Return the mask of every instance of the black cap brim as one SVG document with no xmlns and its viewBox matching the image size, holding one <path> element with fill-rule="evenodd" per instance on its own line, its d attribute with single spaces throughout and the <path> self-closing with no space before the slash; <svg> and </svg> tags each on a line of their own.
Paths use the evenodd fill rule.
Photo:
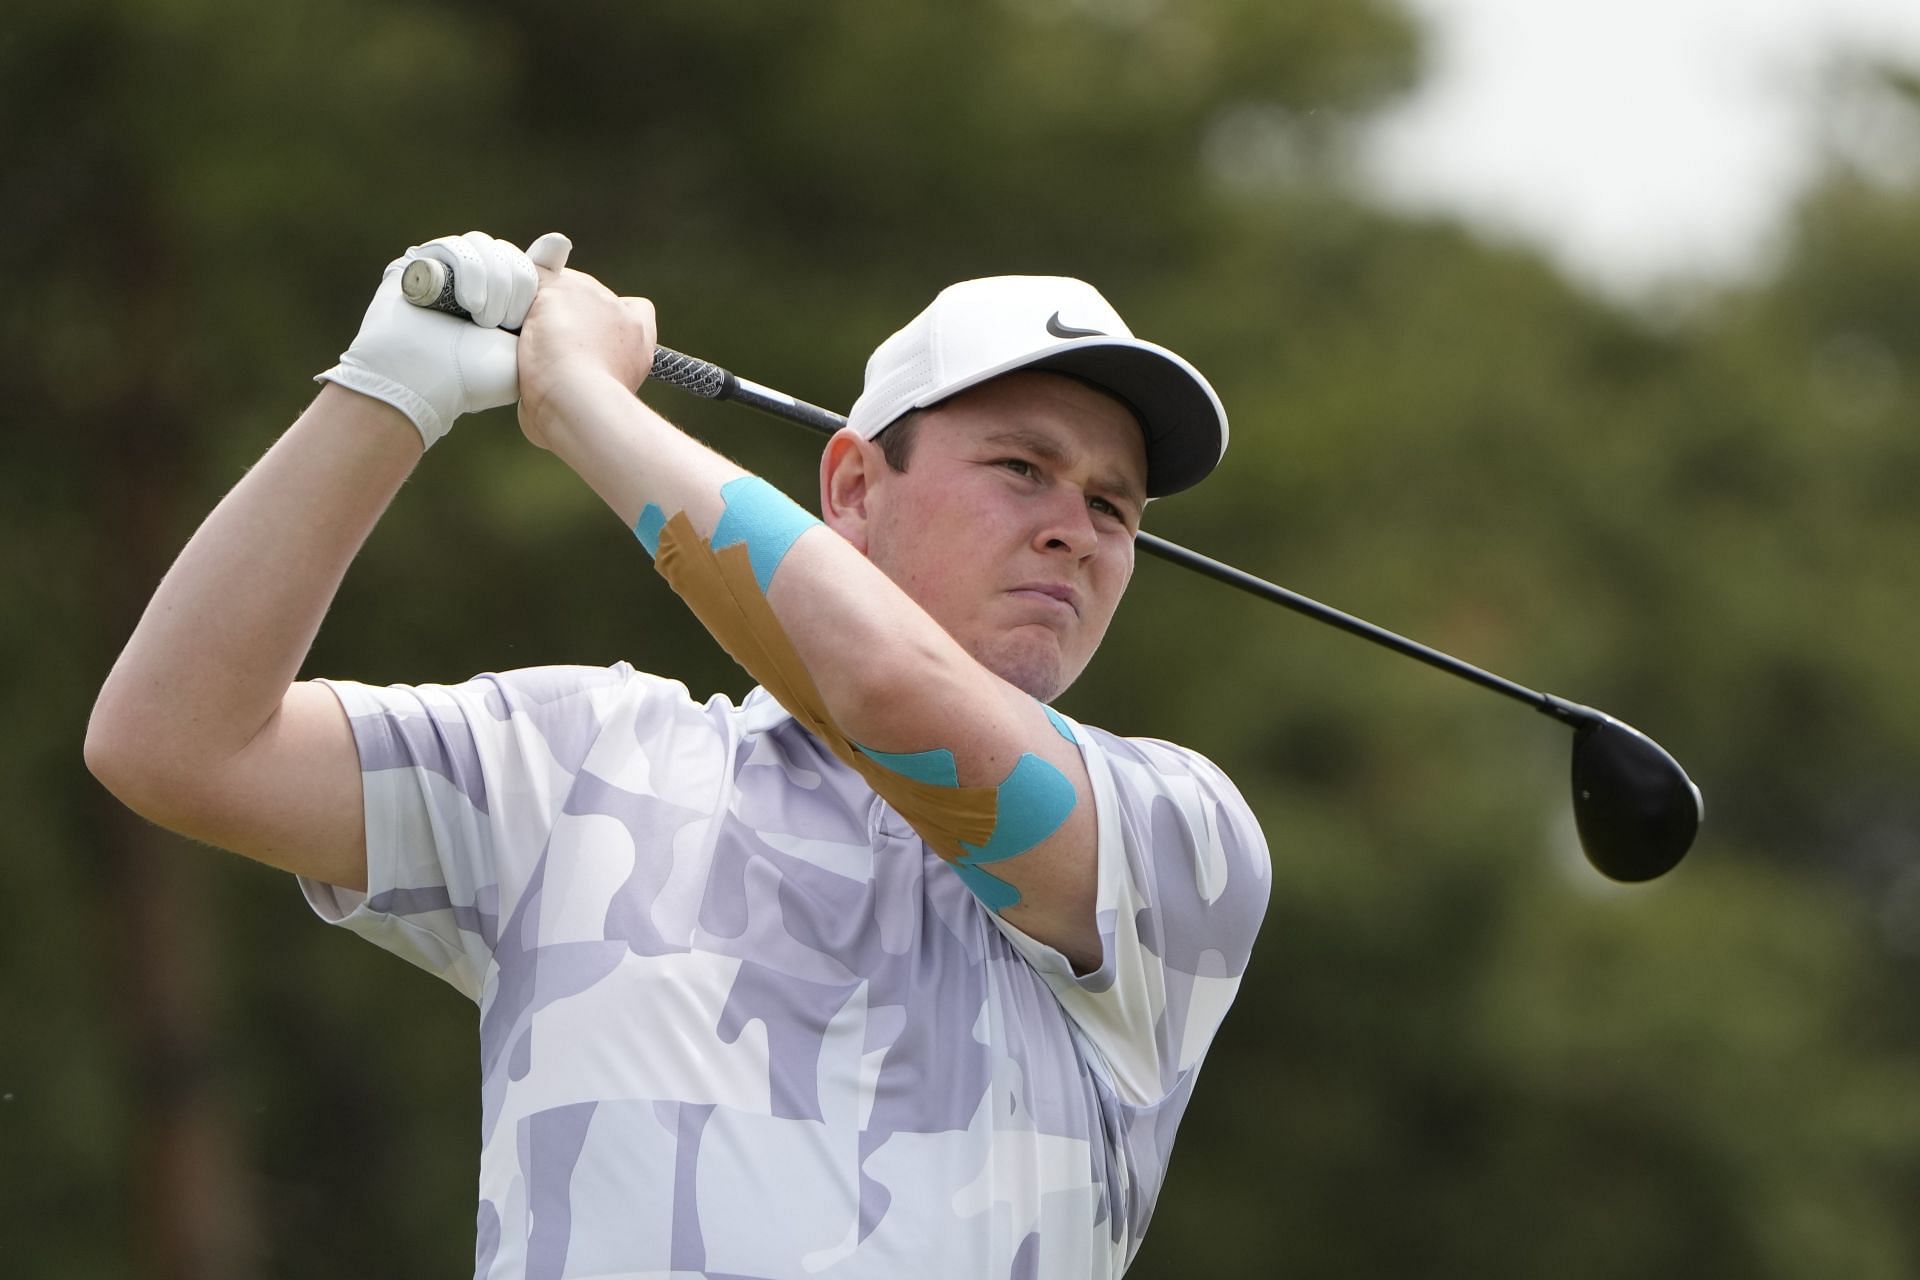
<svg viewBox="0 0 1920 1280">
<path fill-rule="evenodd" d="M 1029 369 L 1062 372 L 1105 390 L 1128 404 L 1140 422 L 1146 443 L 1148 497 L 1162 497 L 1185 490 L 1200 482 L 1218 465 L 1225 447 L 1226 419 L 1216 394 L 1198 373 L 1172 353 L 1129 339 L 1105 341 L 1096 338 L 1080 341 L 1024 366 Z"/>
</svg>

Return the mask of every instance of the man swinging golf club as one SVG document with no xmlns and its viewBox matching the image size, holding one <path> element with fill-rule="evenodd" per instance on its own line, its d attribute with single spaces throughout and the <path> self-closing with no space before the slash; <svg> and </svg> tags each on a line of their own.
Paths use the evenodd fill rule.
<svg viewBox="0 0 1920 1280">
<path fill-rule="evenodd" d="M 467 320 L 407 305 L 392 263 L 356 337 L 312 405 L 208 517 L 166 577 L 102 690 L 87 737 L 88 764 L 123 801 L 164 826 L 294 872 L 316 912 L 439 975 L 479 1003 L 483 1094 L 476 1276 L 1032 1277 L 1120 1275 L 1140 1246 L 1199 1065 L 1241 979 L 1268 896 L 1265 842 L 1233 784 L 1194 752 L 1073 723 L 1047 706 L 1084 669 L 1127 585 L 1144 502 L 1199 482 L 1222 456 L 1226 421 L 1211 387 L 1183 359 L 1133 336 L 1094 289 L 1063 277 L 1003 277 L 955 284 L 874 352 L 859 401 L 820 462 L 821 520 L 673 427 L 634 397 L 654 354 L 654 310 L 565 267 L 567 241 L 544 236 L 527 251 L 475 232 L 409 251 L 449 267 Z M 522 669 L 446 687 L 294 679 L 349 561 L 422 453 L 464 413 L 517 400 L 524 434 L 572 466 L 619 515 L 703 625 L 761 685 L 738 706 L 627 666 Z"/>
</svg>

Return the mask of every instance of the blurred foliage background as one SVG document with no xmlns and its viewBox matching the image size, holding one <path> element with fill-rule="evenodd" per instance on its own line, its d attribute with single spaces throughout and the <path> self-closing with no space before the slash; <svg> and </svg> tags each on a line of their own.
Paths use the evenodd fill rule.
<svg viewBox="0 0 1920 1280">
<path fill-rule="evenodd" d="M 1184 741 L 1224 764 L 1260 813 L 1274 849 L 1274 903 L 1249 981 L 1210 1058 L 1135 1276 L 1904 1277 L 1920 1274 L 1920 792 L 1920 680 L 1906 645 L 1920 621 L 1920 194 L 1833 159 L 1766 280 L 1636 311 L 1579 292 L 1532 252 L 1368 204 L 1350 175 L 1353 129 L 1421 75 L 1419 31 L 1391 0 L 1095 0 L 527 5 L 389 0 L 42 0 L 14 8 L 0 40 L 0 106 L 10 140 L 3 219 L 6 464 L 0 471 L 6 873 L 22 917 L 0 933 L 0 1267 L 17 1277 L 461 1275 L 471 1264 L 477 1102 L 472 1009 L 435 981 L 310 918 L 286 877 L 176 841 L 127 814 L 84 773 L 79 750 L 90 700 L 158 577 L 202 515 L 298 411 L 355 326 L 381 265 L 405 244 L 476 225 L 520 241 L 563 228 L 580 267 L 658 302 L 665 341 L 822 404 L 850 404 L 869 348 L 954 278 L 1051 271 L 1094 279 L 1139 329 L 1207 369 L 1235 417 L 1233 452 L 1207 487 L 1154 508 L 1152 528 L 1532 684 L 1607 708 L 1667 744 L 1705 789 L 1709 820 L 1689 862 L 1656 886 L 1611 888 L 1580 862 L 1567 809 L 1563 728 L 1151 560 L 1068 711 L 1116 730 Z M 627 660 L 738 696 L 746 686 L 593 497 L 500 412 L 467 423 L 421 467 L 351 574 L 307 670 L 371 680 L 443 680 L 535 662 Z M 654 403 L 799 496 L 812 495 L 815 445 L 789 428 L 658 391 Z"/>
</svg>

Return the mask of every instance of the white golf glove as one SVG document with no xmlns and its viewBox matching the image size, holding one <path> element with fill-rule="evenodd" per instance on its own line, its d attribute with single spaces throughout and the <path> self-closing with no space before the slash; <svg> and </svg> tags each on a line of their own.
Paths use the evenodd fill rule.
<svg viewBox="0 0 1920 1280">
<path fill-rule="evenodd" d="M 558 232 L 541 236 L 524 254 L 512 244 L 477 231 L 433 240 L 388 265 L 359 330 L 337 365 L 316 376 L 388 403 L 411 419 L 427 448 L 447 432 L 457 416 L 517 401 L 517 335 L 535 295 L 539 281 L 534 264 L 556 270 L 564 266 L 572 244 Z M 421 257 L 438 259 L 452 269 L 456 301 L 474 318 L 470 321 L 406 302 L 399 287 L 405 264 Z"/>
</svg>

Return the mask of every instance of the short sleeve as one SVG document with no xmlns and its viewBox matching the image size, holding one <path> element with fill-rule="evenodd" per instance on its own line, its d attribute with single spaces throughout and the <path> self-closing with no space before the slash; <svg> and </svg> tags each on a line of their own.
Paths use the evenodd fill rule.
<svg viewBox="0 0 1920 1280">
<path fill-rule="evenodd" d="M 1090 974 L 1076 976 L 1064 955 L 994 917 L 1005 935 L 1051 987 L 1120 1098 L 1135 1106 L 1153 1105 L 1174 1092 L 1202 1059 L 1239 987 L 1267 906 L 1272 875 L 1266 842 L 1258 824 L 1233 782 L 1203 755 L 1151 739 L 1126 739 L 1084 726 L 1076 726 L 1097 807 L 1099 880 L 1096 913 L 1102 940 L 1102 965 Z"/>
<path fill-rule="evenodd" d="M 301 877 L 301 888 L 317 914 L 441 977 L 476 1001 L 480 998 L 503 918 L 510 915 L 582 770 L 612 720 L 633 721 L 635 704 L 649 697 L 686 697 L 682 685 L 641 675 L 622 663 L 612 668 L 547 667 L 484 675 L 460 684 L 375 687 L 346 681 L 325 681 L 349 717 L 362 771 L 369 884 L 365 894 Z"/>
</svg>

